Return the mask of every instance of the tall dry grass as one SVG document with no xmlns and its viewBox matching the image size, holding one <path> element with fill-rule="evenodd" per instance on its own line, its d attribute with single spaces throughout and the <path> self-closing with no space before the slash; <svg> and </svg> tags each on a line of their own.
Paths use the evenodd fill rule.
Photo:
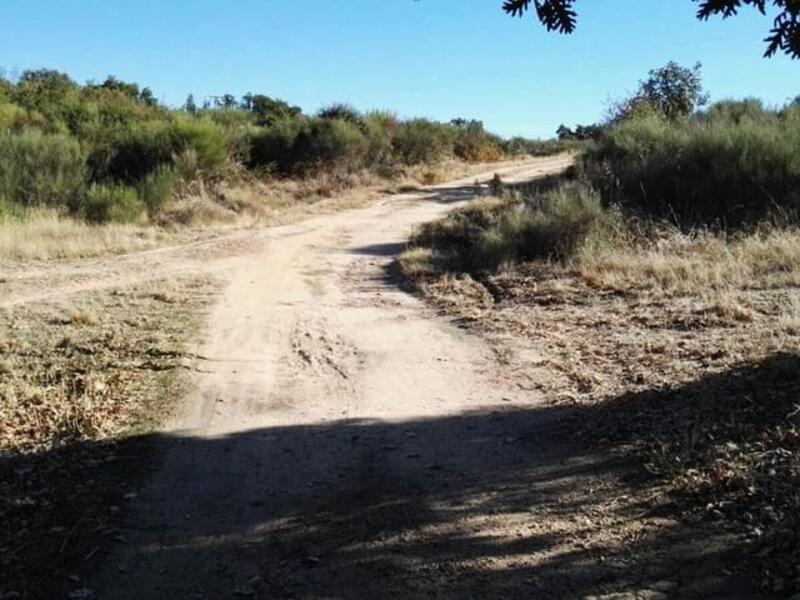
<svg viewBox="0 0 800 600">
<path fill-rule="evenodd" d="M 43 260 L 81 258 L 146 249 L 154 246 L 169 236 L 166 232 L 152 227 L 118 224 L 93 225 L 60 215 L 56 212 L 47 210 L 30 211 L 24 218 L 0 219 L 0 259 L 11 260 Z"/>
</svg>

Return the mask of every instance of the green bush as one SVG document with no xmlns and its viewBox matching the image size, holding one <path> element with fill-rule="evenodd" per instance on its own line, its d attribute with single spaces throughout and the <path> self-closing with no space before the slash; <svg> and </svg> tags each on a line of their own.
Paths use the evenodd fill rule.
<svg viewBox="0 0 800 600">
<path fill-rule="evenodd" d="M 713 107 L 702 117 L 672 123 L 658 118 L 628 120 L 609 130 L 600 141 L 587 155 L 587 172 L 609 202 L 616 202 L 647 215 L 673 220 L 683 227 L 704 226 L 736 227 L 747 226 L 774 216 L 796 220 L 800 212 L 800 120 L 793 119 L 793 114 L 764 113 L 751 103 Z"/>
<path fill-rule="evenodd" d="M 365 159 L 368 148 L 368 141 L 357 125 L 345 120 L 320 118 L 312 121 L 309 127 L 301 131 L 298 135 L 295 142 L 294 153 L 299 168 L 304 171 L 333 170 L 352 171 L 364 166 Z"/>
<path fill-rule="evenodd" d="M 7 201 L 7 200 L 0 196 L 0 224 L 11 221 L 18 221 L 23 219 L 25 215 L 25 210 L 21 205 Z"/>
<path fill-rule="evenodd" d="M 456 136 L 453 151 L 456 156 L 468 162 L 498 161 L 504 153 L 501 147 L 502 140 L 495 136 L 485 132 L 482 121 L 467 121 L 459 119 L 453 122 L 456 132 Z"/>
<path fill-rule="evenodd" d="M 181 118 L 176 121 L 171 130 L 172 152 L 173 156 L 190 149 L 196 153 L 199 168 L 206 172 L 213 173 L 228 161 L 229 154 L 224 133 L 222 128 L 209 119 L 195 119 Z"/>
<path fill-rule="evenodd" d="M 179 178 L 174 168 L 166 165 L 162 165 L 144 179 L 138 186 L 138 194 L 140 199 L 144 204 L 149 215 L 156 215 L 170 199 L 173 195 Z"/>
<path fill-rule="evenodd" d="M 365 125 L 364 118 L 360 112 L 351 105 L 342 103 L 336 103 L 324 108 L 319 111 L 317 116 L 322 119 L 345 121 L 357 126 L 362 130 Z"/>
<path fill-rule="evenodd" d="M 0 102 L 0 131 L 5 131 L 19 133 L 28 128 L 46 129 L 46 121 L 44 117 L 35 111 L 29 111 L 15 104 L 4 102 Z"/>
<path fill-rule="evenodd" d="M 256 128 L 250 132 L 249 167 L 260 169 L 273 169 L 284 174 L 290 174 L 295 163 L 295 147 L 298 136 L 308 128 L 305 119 L 287 118 L 275 121 L 271 126 L 263 128 Z"/>
<path fill-rule="evenodd" d="M 307 117 L 300 108 L 264 95 L 247 93 L 239 100 L 227 93 L 215 107 L 198 108 L 192 98 L 182 110 L 160 106 L 149 88 L 109 77 L 103 83 L 80 85 L 63 73 L 45 69 L 25 72 L 16 83 L 0 78 L 0 195 L 5 202 L 23 207 L 44 204 L 100 221 L 136 213 L 138 208 L 121 186 L 136 190 L 150 215 L 156 215 L 173 193 L 176 181 L 219 177 L 235 173 L 224 168 L 228 165 L 243 165 L 260 174 L 272 172 L 287 176 L 300 176 L 323 172 L 350 173 L 366 168 L 391 178 L 399 165 L 431 164 L 456 154 L 466 160 L 494 160 L 502 155 L 503 140 L 484 131 L 480 122 L 460 120 L 447 124 L 421 119 L 402 121 L 389 112 L 362 113 L 347 104 L 335 104 L 321 110 L 317 117 Z"/>
<path fill-rule="evenodd" d="M 415 119 L 401 124 L 396 132 L 393 142 L 393 146 L 396 157 L 407 165 L 414 165 L 426 163 L 434 163 L 452 154 L 454 135 L 453 129 L 441 124 L 432 122 L 425 119 Z"/>
<path fill-rule="evenodd" d="M 513 156 L 527 155 L 534 156 L 550 156 L 566 152 L 575 152 L 583 149 L 586 143 L 584 141 L 576 139 L 564 139 L 538 140 L 519 137 L 513 137 L 502 145 L 503 149 L 505 153 Z"/>
<path fill-rule="evenodd" d="M 366 159 L 369 167 L 385 167 L 391 165 L 393 154 L 393 139 L 399 126 L 399 121 L 394 114 L 380 111 L 375 111 L 370 113 L 365 117 L 363 131 L 367 139 L 367 150 Z"/>
<path fill-rule="evenodd" d="M 554 190 L 527 200 L 521 209 L 504 213 L 494 228 L 489 229 L 478 245 L 476 256 L 477 264 L 494 269 L 503 262 L 542 259 L 568 260 L 573 257 L 591 233 L 601 227 L 605 217 L 599 195 L 585 186 L 578 184 L 567 184 Z M 500 240 L 499 248 L 496 240 Z"/>
<path fill-rule="evenodd" d="M 482 200 L 453 213 L 444 219 L 425 225 L 414 238 L 414 244 L 433 249 L 449 268 L 470 272 L 494 271 L 503 264 L 541 259 L 567 261 L 574 257 L 595 232 L 601 232 L 613 214 L 603 210 L 600 195 L 580 183 L 564 183 L 546 191 L 535 191 L 523 198 L 518 195 L 497 199 Z"/>
<path fill-rule="evenodd" d="M 83 217 L 90 222 L 99 224 L 108 222 L 131 223 L 141 219 L 145 208 L 139 198 L 135 189 L 124 185 L 101 185 L 95 184 L 89 188 L 80 209 Z"/>
<path fill-rule="evenodd" d="M 179 145 L 173 138 L 167 124 L 159 122 L 147 122 L 127 127 L 108 128 L 101 131 L 99 139 L 95 140 L 93 151 L 89 158 L 93 181 L 115 180 L 129 184 L 135 184 L 157 169 L 161 165 L 171 163 Z"/>
<path fill-rule="evenodd" d="M 20 134 L 0 133 L 0 195 L 5 201 L 28 207 L 39 205 L 74 208 L 79 201 L 85 185 L 86 159 L 80 144 L 77 140 L 63 135 L 46 135 L 32 129 Z"/>
</svg>

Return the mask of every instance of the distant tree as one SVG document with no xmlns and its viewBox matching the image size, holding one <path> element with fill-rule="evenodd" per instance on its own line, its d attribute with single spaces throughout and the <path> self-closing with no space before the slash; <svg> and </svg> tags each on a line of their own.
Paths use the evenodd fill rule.
<svg viewBox="0 0 800 600">
<path fill-rule="evenodd" d="M 580 140 L 587 140 L 598 139 L 602 135 L 604 128 L 599 125 L 594 124 L 592 125 L 579 125 L 576 127 L 575 134 L 576 138 Z"/>
<path fill-rule="evenodd" d="M 128 83 L 118 79 L 110 74 L 102 84 L 91 86 L 96 89 L 102 89 L 120 92 L 133 99 L 138 99 L 140 95 L 140 91 L 139 86 L 135 83 Z"/>
<path fill-rule="evenodd" d="M 37 70 L 24 70 L 19 79 L 19 84 L 34 84 L 52 87 L 76 87 L 75 82 L 67 75 L 56 70 L 48 69 L 41 69 Z"/>
<path fill-rule="evenodd" d="M 67 75 L 55 70 L 42 69 L 23 71 L 19 78 L 15 93 L 16 101 L 26 107 L 48 112 L 62 102 L 67 95 L 77 88 L 77 84 Z"/>
<path fill-rule="evenodd" d="M 230 109 L 235 108 L 237 105 L 236 97 L 231 94 L 225 94 L 215 99 L 217 108 Z"/>
<path fill-rule="evenodd" d="M 148 106 L 157 106 L 157 100 L 154 95 L 152 91 L 149 87 L 144 87 L 141 91 L 139 95 L 139 100 Z"/>
<path fill-rule="evenodd" d="M 281 119 L 296 117 L 302 114 L 302 109 L 296 106 L 292 106 L 282 100 L 274 99 L 264 95 L 257 94 L 252 96 L 250 100 L 251 106 L 251 111 L 255 116 L 258 125 L 268 126 Z"/>
<path fill-rule="evenodd" d="M 239 107 L 247 111 L 251 111 L 253 102 L 253 94 L 249 92 L 244 94 L 240 103 Z"/>
<path fill-rule="evenodd" d="M 701 73 L 702 65 L 698 62 L 691 68 L 683 67 L 671 60 L 663 67 L 651 70 L 647 78 L 639 83 L 639 88 L 634 95 L 612 105 L 609 116 L 610 122 L 618 122 L 628 118 L 659 114 L 671 120 L 690 115 L 708 102 L 708 96 L 703 89 Z"/>
<path fill-rule="evenodd" d="M 574 139 L 575 134 L 574 134 L 573 130 L 562 123 L 557 129 L 556 134 L 559 140 L 569 140 Z"/>
<path fill-rule="evenodd" d="M 800 1 L 796 0 L 691 0 L 698 3 L 697 18 L 707 21 L 710 17 L 720 15 L 725 19 L 737 15 L 743 6 L 750 6 L 765 15 L 770 4 L 779 12 L 773 22 L 773 26 L 765 41 L 768 45 L 764 56 L 771 57 L 780 51 L 796 59 L 800 58 Z M 550 31 L 557 31 L 564 34 L 573 34 L 577 24 L 577 13 L 574 9 L 577 0 L 504 0 L 503 9 L 512 16 L 522 16 L 533 7 L 539 20 Z"/>
<path fill-rule="evenodd" d="M 326 119 L 333 119 L 345 121 L 358 125 L 362 125 L 364 121 L 362 116 L 358 110 L 349 104 L 340 103 L 336 103 L 321 109 L 318 113 L 318 117 Z"/>
<path fill-rule="evenodd" d="M 193 94 L 189 93 L 183 107 L 184 111 L 192 115 L 196 115 L 198 110 Z"/>
<path fill-rule="evenodd" d="M 557 130 L 556 134 L 559 140 L 578 140 L 582 141 L 595 139 L 599 138 L 603 131 L 603 127 L 599 125 L 578 125 L 574 130 L 562 124 Z"/>
</svg>

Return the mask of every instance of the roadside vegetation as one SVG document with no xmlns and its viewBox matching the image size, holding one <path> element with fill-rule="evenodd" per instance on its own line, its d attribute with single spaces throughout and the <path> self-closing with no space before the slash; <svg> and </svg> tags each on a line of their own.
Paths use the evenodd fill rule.
<svg viewBox="0 0 800 600">
<path fill-rule="evenodd" d="M 446 124 L 418 118 L 404 120 L 385 110 L 363 113 L 347 105 L 332 105 L 311 116 L 289 103 L 260 94 L 248 94 L 238 99 L 229 94 L 206 100 L 199 107 L 191 95 L 180 110 L 161 106 L 150 89 L 109 77 L 101 83 L 78 84 L 61 72 L 49 70 L 26 71 L 13 81 L 0 78 L 0 248 L 19 245 L 5 241 L 6 236 L 36 240 L 53 228 L 54 220 L 80 221 L 93 225 L 112 223 L 139 226 L 209 225 L 234 221 L 243 215 L 255 221 L 289 204 L 307 204 L 354 188 L 412 181 L 431 183 L 447 175 L 447 164 L 493 162 L 513 155 L 558 153 L 570 145 L 559 141 L 542 142 L 520 138 L 505 140 L 486 131 L 480 121 L 458 119 Z M 78 255 L 99 254 L 109 249 L 103 242 L 85 246 Z M 127 242 L 119 244 L 121 251 L 135 244 L 138 232 L 117 230 Z M 33 241 L 28 254 L 36 255 L 38 249 Z"/>
<path fill-rule="evenodd" d="M 551 403 L 571 407 L 573 418 L 563 425 L 587 441 L 635 458 L 648 479 L 635 493 L 650 496 L 651 509 L 681 515 L 737 536 L 759 569 L 757 582 L 765 592 L 781 595 L 799 591 L 800 497 L 800 248 L 800 102 L 770 109 L 753 99 L 706 104 L 698 66 L 688 70 L 672 63 L 651 73 L 634 96 L 616 103 L 569 177 L 495 192 L 439 221 L 420 228 L 400 262 L 406 276 L 426 297 L 468 320 L 496 343 L 498 353 L 517 367 L 527 367 L 524 356 L 539 355 L 536 364 L 551 376 L 536 375 Z M 747 561 L 739 561 L 737 568 L 748 570 Z"/>
<path fill-rule="evenodd" d="M 80 577 L 112 544 L 125 542 L 117 525 L 121 506 L 133 499 L 141 477 L 147 473 L 156 449 L 154 443 L 138 443 L 138 437 L 153 431 L 166 416 L 174 412 L 187 380 L 184 374 L 195 368 L 196 358 L 188 348 L 213 297 L 214 283 L 203 278 L 181 278 L 81 294 L 50 302 L 23 305 L 0 311 L 0 541 L 0 562 L 3 574 L 0 585 L 3 598 L 29 598 L 80 597 L 87 585 Z"/>
</svg>

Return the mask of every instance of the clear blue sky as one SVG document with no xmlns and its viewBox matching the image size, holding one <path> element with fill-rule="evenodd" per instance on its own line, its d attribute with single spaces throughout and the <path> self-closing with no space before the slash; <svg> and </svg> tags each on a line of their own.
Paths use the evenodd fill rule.
<svg viewBox="0 0 800 600">
<path fill-rule="evenodd" d="M 649 69 L 673 59 L 688 65 L 701 60 L 711 98 L 757 96 L 774 105 L 800 94 L 800 62 L 785 58 L 761 59 L 770 20 L 750 10 L 735 20 L 698 23 L 693 16 L 696 6 L 688 0 L 579 0 L 579 32 L 569 38 L 546 32 L 533 17 L 512 20 L 501 12 L 499 0 L 3 0 L 0 10 L 0 66 L 8 70 L 47 67 L 65 71 L 81 82 L 110 74 L 151 87 L 161 101 L 179 106 L 190 91 L 198 98 L 225 93 L 242 94 L 248 91 L 280 97 L 311 111 L 335 101 L 346 101 L 362 109 L 389 108 L 403 116 L 425 116 L 445 120 L 458 116 L 483 119 L 489 129 L 505 135 L 551 136 L 559 124 L 591 123 L 600 118 L 609 100 L 632 90 Z"/>
</svg>

